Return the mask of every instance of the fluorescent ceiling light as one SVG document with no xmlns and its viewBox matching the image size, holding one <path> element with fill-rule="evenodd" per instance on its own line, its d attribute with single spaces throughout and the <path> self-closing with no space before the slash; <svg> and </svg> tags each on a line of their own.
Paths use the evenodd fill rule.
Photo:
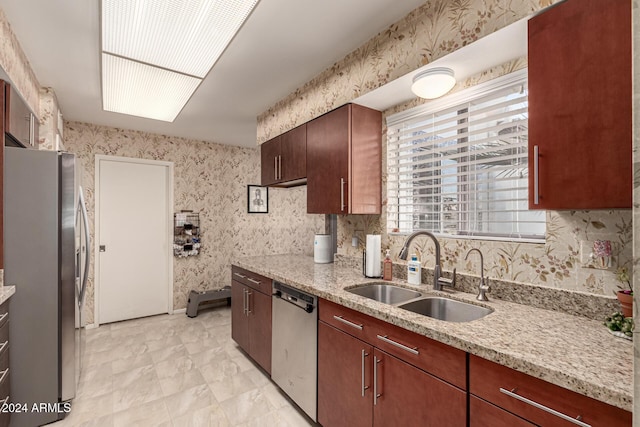
<svg viewBox="0 0 640 427">
<path fill-rule="evenodd" d="M 158 120 L 172 122 L 182 109 L 200 83 L 200 79 L 169 71 L 137 62 L 103 53 L 102 64 L 103 110 Z"/>
<path fill-rule="evenodd" d="M 429 99 L 434 99 L 442 96 L 448 92 L 454 87 L 456 82 L 453 70 L 443 67 L 437 67 L 419 73 L 413 78 L 413 82 L 411 89 L 414 94 L 422 98 Z"/>
<path fill-rule="evenodd" d="M 103 58 L 108 54 L 121 57 L 202 80 L 217 61 L 251 12 L 259 0 L 102 0 L 102 44 Z M 121 81 L 103 78 L 103 97 L 107 91 L 114 91 L 104 86 L 106 82 L 121 84 Z M 164 92 L 163 87 L 156 87 L 148 94 L 153 95 Z M 187 95 L 183 92 L 178 96 L 187 102 L 194 90 Z M 154 80 L 153 76 L 145 80 Z M 102 105 L 107 105 L 106 99 Z"/>
</svg>

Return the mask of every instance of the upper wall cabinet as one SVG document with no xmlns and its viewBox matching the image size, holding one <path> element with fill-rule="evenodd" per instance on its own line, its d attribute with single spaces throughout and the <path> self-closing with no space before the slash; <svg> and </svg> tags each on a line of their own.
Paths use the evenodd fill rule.
<svg viewBox="0 0 640 427">
<path fill-rule="evenodd" d="M 529 20 L 528 50 L 529 94 L 529 208 L 534 209 L 589 209 L 630 208 L 632 203 L 632 145 L 631 0 L 568 0 Z"/>
<path fill-rule="evenodd" d="M 306 181 L 306 167 L 307 125 L 303 124 L 262 144 L 261 147 L 261 180 L 263 186 L 278 186 L 287 187 L 304 184 Z"/>
<path fill-rule="evenodd" d="M 347 104 L 307 123 L 307 212 L 326 214 L 381 214 L 381 158 L 382 114 L 378 111 L 354 104 Z"/>
</svg>

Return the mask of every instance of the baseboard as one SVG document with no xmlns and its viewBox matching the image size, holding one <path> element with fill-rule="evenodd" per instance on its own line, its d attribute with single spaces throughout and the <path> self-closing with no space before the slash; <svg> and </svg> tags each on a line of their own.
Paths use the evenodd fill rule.
<svg viewBox="0 0 640 427">
<path fill-rule="evenodd" d="M 180 308 L 182 309 L 177 309 L 172 311 L 172 314 L 182 314 L 186 313 L 186 308 Z"/>
</svg>

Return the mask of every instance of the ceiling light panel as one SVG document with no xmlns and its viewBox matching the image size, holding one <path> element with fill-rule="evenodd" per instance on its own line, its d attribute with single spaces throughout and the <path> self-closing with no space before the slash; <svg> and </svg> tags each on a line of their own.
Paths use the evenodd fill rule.
<svg viewBox="0 0 640 427">
<path fill-rule="evenodd" d="M 175 119 L 200 83 L 201 79 L 143 64 L 138 62 L 102 53 L 102 75 L 103 109 L 107 111 L 171 122 Z"/>
<path fill-rule="evenodd" d="M 203 78 L 213 66 L 255 6 L 259 0 L 102 0 L 102 43 L 103 51 L 151 64 L 171 70 Z"/>
</svg>

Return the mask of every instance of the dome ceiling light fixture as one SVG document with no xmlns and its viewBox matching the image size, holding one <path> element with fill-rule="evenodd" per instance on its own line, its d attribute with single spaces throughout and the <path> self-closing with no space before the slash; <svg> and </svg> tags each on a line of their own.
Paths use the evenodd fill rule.
<svg viewBox="0 0 640 427">
<path fill-rule="evenodd" d="M 413 77 L 413 82 L 411 89 L 416 96 L 427 99 L 433 99 L 441 97 L 450 91 L 456 83 L 453 70 L 445 67 L 437 67 L 420 72 Z"/>
</svg>

